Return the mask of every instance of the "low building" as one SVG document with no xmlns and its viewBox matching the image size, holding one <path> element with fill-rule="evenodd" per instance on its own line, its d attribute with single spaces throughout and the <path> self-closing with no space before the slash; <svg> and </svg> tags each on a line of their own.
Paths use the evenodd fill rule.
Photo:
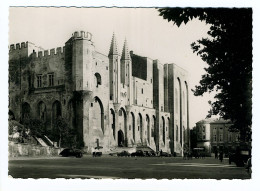
<svg viewBox="0 0 260 191">
<path fill-rule="evenodd" d="M 234 151 L 239 144 L 239 132 L 234 132 L 230 131 L 230 128 L 232 124 L 230 120 L 218 119 L 205 119 L 196 123 L 196 127 L 197 143 L 197 147 L 205 148 L 206 154 L 211 155 L 211 153 L 215 153 L 217 151 L 222 151 L 226 153 Z"/>
</svg>

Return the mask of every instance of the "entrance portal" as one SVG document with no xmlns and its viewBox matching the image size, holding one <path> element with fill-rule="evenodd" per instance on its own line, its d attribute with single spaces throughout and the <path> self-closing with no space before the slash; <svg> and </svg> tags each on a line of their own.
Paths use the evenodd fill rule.
<svg viewBox="0 0 260 191">
<path fill-rule="evenodd" d="M 124 141 L 124 135 L 121 129 L 120 131 L 119 129 L 118 134 L 118 146 L 121 147 L 125 146 Z"/>
</svg>

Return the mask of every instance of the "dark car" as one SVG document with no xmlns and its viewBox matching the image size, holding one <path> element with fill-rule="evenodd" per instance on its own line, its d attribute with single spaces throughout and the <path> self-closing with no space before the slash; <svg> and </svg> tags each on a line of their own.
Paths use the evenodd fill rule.
<svg viewBox="0 0 260 191">
<path fill-rule="evenodd" d="M 171 157 L 171 154 L 170 154 L 166 152 L 160 152 L 160 156 L 163 157 Z"/>
<path fill-rule="evenodd" d="M 77 149 L 70 148 L 66 148 L 60 152 L 59 155 L 63 156 L 61 157 L 75 156 L 77 158 L 81 158 L 83 156 L 83 152 L 81 150 Z"/>
<path fill-rule="evenodd" d="M 132 158 L 133 157 L 138 157 L 136 156 L 140 157 L 144 157 L 145 155 L 145 154 L 142 150 L 138 150 L 135 152 L 131 153 Z"/>
<path fill-rule="evenodd" d="M 122 156 L 129 157 L 130 155 L 131 154 L 127 151 L 123 151 L 119 153 L 117 153 L 117 156 L 121 156 L 122 158 Z"/>
<path fill-rule="evenodd" d="M 247 162 L 250 157 L 251 157 L 250 152 L 249 150 L 241 150 L 239 151 L 238 151 L 234 153 L 230 153 L 229 156 L 229 163 L 230 165 L 233 161 L 236 165 L 236 166 L 241 167 L 243 167 Z"/>
<path fill-rule="evenodd" d="M 145 156 L 150 157 L 156 156 L 156 153 L 153 151 L 144 151 Z"/>
</svg>

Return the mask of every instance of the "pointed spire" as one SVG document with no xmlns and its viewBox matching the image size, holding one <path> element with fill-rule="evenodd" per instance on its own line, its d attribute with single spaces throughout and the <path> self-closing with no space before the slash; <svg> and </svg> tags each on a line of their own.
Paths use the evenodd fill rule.
<svg viewBox="0 0 260 191">
<path fill-rule="evenodd" d="M 130 60 L 131 59 L 130 54 L 128 50 L 127 40 L 125 39 L 122 53 L 121 60 Z"/>
<path fill-rule="evenodd" d="M 112 39 L 109 52 L 108 56 L 111 55 L 118 55 L 117 44 L 116 39 L 114 31 L 113 34 Z"/>
</svg>

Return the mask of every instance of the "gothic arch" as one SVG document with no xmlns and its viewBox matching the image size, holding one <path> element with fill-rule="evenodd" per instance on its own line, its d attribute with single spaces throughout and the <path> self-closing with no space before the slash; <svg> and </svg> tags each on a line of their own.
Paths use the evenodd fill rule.
<svg viewBox="0 0 260 191">
<path fill-rule="evenodd" d="M 165 134 L 165 120 L 163 116 L 162 117 L 162 126 L 163 134 L 162 132 L 163 136 L 163 143 L 165 144 L 166 137 Z"/>
<path fill-rule="evenodd" d="M 115 113 L 113 109 L 110 109 L 110 123 L 112 130 L 113 137 L 115 140 Z"/>
<path fill-rule="evenodd" d="M 94 97 L 94 104 L 93 106 L 95 115 L 96 115 L 95 117 L 94 124 L 96 127 L 100 127 L 103 133 L 104 133 L 104 108 L 102 102 L 99 98 L 100 97 L 95 96 L 97 97 Z"/>
<path fill-rule="evenodd" d="M 138 115 L 137 124 L 140 138 L 141 142 L 143 141 L 142 130 L 143 132 L 143 125 L 142 116 L 140 112 Z"/>
<path fill-rule="evenodd" d="M 135 142 L 135 117 L 133 112 L 131 112 L 132 121 L 131 119 L 132 129 L 133 139 Z"/>
<path fill-rule="evenodd" d="M 61 104 L 57 99 L 52 105 L 52 126 L 53 126 L 58 118 L 62 116 L 62 111 Z"/>
<path fill-rule="evenodd" d="M 189 133 L 189 91 L 187 82 L 185 81 L 186 96 L 186 124 L 187 132 L 186 139 L 188 143 L 188 145 L 190 144 L 189 137 L 190 136 Z"/>
<path fill-rule="evenodd" d="M 183 116 L 182 109 L 182 89 L 181 82 L 179 78 L 177 78 L 179 86 L 179 96 L 178 94 L 179 100 L 178 99 L 179 107 L 179 120 L 180 124 L 179 122 L 180 128 L 180 133 L 179 131 L 180 135 L 180 143 L 182 147 L 182 141 L 183 143 L 182 136 L 182 130 L 183 132 L 182 128 L 183 124 L 182 123 L 182 114 Z"/>
<path fill-rule="evenodd" d="M 31 110 L 29 103 L 25 102 L 22 104 L 22 121 L 25 122 L 23 121 L 30 118 L 30 114 Z"/>
<path fill-rule="evenodd" d="M 122 106 L 119 111 L 119 128 L 122 129 L 125 135 L 125 139 L 126 138 L 127 132 L 127 115 L 125 110 Z M 124 140 L 124 145 L 127 144 Z"/>
<path fill-rule="evenodd" d="M 147 129 L 146 127 L 147 131 L 147 138 L 149 145 L 150 143 L 150 119 L 148 115 L 146 113 L 146 121 Z"/>
<path fill-rule="evenodd" d="M 152 124 L 151 131 L 151 135 L 154 139 L 154 142 L 156 142 L 155 128 L 156 124 L 156 118 L 153 114 L 152 119 Z"/>
<path fill-rule="evenodd" d="M 37 110 L 38 118 L 44 122 L 46 121 L 46 106 L 44 102 L 42 101 L 40 101 L 37 106 Z"/>
</svg>

